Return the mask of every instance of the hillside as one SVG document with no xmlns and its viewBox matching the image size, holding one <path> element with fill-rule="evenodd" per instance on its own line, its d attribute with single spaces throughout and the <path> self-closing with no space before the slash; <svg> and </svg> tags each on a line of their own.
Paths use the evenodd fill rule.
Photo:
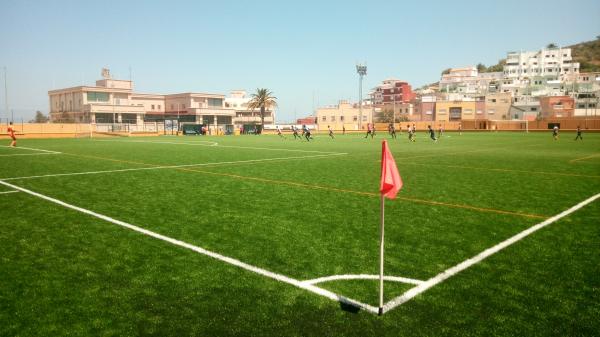
<svg viewBox="0 0 600 337">
<path fill-rule="evenodd" d="M 572 54 L 574 61 L 580 63 L 580 72 L 596 72 L 600 71 L 600 36 L 597 40 L 580 43 L 568 47 L 572 48 Z"/>
</svg>

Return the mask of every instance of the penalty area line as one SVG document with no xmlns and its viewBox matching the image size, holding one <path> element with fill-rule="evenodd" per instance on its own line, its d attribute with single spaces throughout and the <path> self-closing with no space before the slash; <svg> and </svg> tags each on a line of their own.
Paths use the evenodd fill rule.
<svg viewBox="0 0 600 337">
<path fill-rule="evenodd" d="M 426 281 L 407 291 L 402 295 L 395 298 L 384 305 L 384 313 L 393 309 L 407 302 L 418 295 L 466 269 L 478 263 L 492 255 L 519 241 L 524 238 L 574 212 L 600 198 L 600 193 L 591 197 L 564 211 L 515 235 L 496 245 L 483 251 L 477 255 L 458 264 L 442 272 Z"/>
<path fill-rule="evenodd" d="M 0 180 L 0 184 L 28 194 L 59 205 L 128 229 L 156 239 L 161 240 L 174 245 L 191 250 L 195 252 L 235 266 L 240 268 L 280 282 L 288 284 L 338 302 L 348 304 L 357 307 L 373 314 L 377 314 L 378 308 L 337 294 L 327 290 L 284 275 L 275 273 L 262 268 L 251 265 L 230 257 L 222 255 L 188 243 L 121 221 L 65 202 L 15 185 Z"/>
</svg>

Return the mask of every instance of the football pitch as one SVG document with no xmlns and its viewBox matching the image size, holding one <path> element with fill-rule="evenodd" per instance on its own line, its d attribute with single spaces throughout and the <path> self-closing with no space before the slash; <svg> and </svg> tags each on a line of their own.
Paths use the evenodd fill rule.
<svg viewBox="0 0 600 337">
<path fill-rule="evenodd" d="M 19 140 L 17 148 L 0 147 L 0 336 L 118 335 L 199 336 L 253 335 L 298 336 L 427 336 L 460 335 L 510 336 L 519 335 L 593 336 L 600 330 L 600 199 L 600 134 L 584 133 L 584 141 L 574 141 L 575 133 L 562 132 L 560 140 L 554 141 L 550 133 L 448 133 L 435 143 L 420 131 L 415 142 L 408 141 L 405 133 L 392 140 L 381 132 L 373 139 L 357 135 L 318 135 L 310 142 L 268 135 L 227 137 L 178 136 Z M 395 200 L 386 200 L 385 265 L 385 314 L 377 317 L 378 297 L 380 200 L 378 195 L 382 138 L 388 141 L 405 185 Z"/>
</svg>

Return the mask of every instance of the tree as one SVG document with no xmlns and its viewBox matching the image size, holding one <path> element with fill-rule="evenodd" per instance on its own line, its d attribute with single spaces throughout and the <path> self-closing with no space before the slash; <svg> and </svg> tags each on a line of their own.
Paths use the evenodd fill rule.
<svg viewBox="0 0 600 337">
<path fill-rule="evenodd" d="M 48 117 L 44 115 L 40 110 L 36 111 L 36 114 L 34 119 L 29 122 L 33 123 L 47 123 L 49 119 Z"/>
<path fill-rule="evenodd" d="M 261 124 L 261 128 L 260 132 L 262 133 L 262 129 L 264 128 L 264 115 L 267 108 L 273 108 L 277 106 L 276 97 L 272 96 L 272 92 L 265 88 L 257 88 L 256 93 L 252 94 L 252 98 L 248 103 L 248 110 L 260 109 Z"/>
<path fill-rule="evenodd" d="M 554 43 L 550 43 L 545 47 L 548 49 L 552 49 L 557 48 L 557 45 Z"/>
<path fill-rule="evenodd" d="M 442 75 L 449 74 L 451 70 L 451 68 L 448 68 L 442 71 Z"/>
<path fill-rule="evenodd" d="M 480 63 L 475 67 L 477 67 L 477 71 L 480 73 L 482 73 L 486 72 L 486 68 L 487 69 L 485 65 L 481 63 Z"/>
</svg>

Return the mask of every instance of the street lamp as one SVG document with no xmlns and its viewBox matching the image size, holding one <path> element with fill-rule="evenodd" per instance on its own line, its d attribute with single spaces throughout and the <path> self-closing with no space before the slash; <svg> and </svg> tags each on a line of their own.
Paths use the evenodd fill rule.
<svg viewBox="0 0 600 337">
<path fill-rule="evenodd" d="M 357 64 L 356 66 L 356 70 L 359 76 L 359 129 L 362 129 L 362 81 L 367 72 L 367 65 Z"/>
</svg>

